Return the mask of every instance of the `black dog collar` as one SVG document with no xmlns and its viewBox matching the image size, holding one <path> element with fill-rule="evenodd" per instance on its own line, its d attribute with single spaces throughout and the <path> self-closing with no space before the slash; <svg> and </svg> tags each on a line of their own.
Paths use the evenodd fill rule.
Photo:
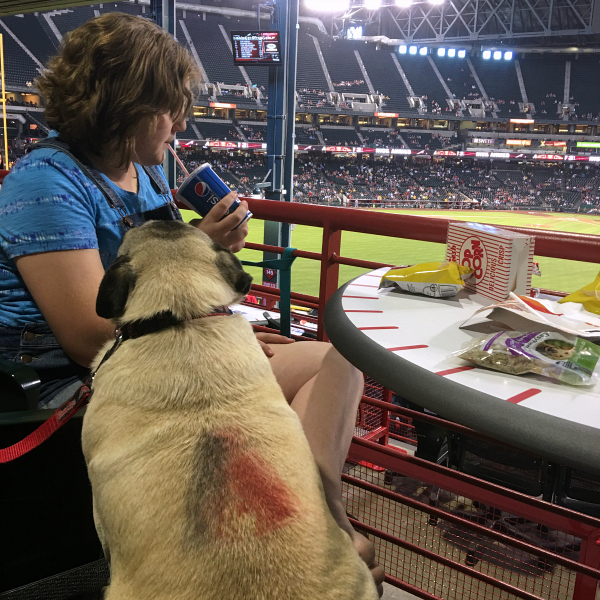
<svg viewBox="0 0 600 600">
<path fill-rule="evenodd" d="M 183 320 L 176 317 L 169 311 L 159 313 L 152 318 L 139 320 L 123 324 L 115 329 L 115 341 L 113 345 L 106 353 L 98 366 L 91 375 L 91 383 L 100 366 L 114 354 L 123 341 L 130 339 L 135 339 L 147 334 L 158 332 L 178 325 L 186 321 L 209 317 L 222 316 L 228 316 L 234 313 L 226 306 L 216 307 L 215 312 L 207 314 L 195 316 Z"/>
</svg>

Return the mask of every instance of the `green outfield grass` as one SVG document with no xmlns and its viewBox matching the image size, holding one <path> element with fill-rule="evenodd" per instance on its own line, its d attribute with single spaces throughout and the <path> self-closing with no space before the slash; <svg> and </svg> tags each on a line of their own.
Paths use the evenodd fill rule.
<svg viewBox="0 0 600 600">
<path fill-rule="evenodd" d="M 509 213 L 498 211 L 476 211 L 386 210 L 388 212 L 480 222 L 495 225 L 509 225 L 575 233 L 600 234 L 600 216 L 572 215 L 561 213 Z M 349 232 L 342 232 L 342 255 L 350 257 L 393 264 L 412 264 L 444 259 L 445 245 L 432 243 Z M 599 264 L 542 257 L 536 257 L 542 272 L 542 277 L 534 277 L 533 286 L 570 292 L 590 283 L 600 270 Z M 306 259 L 296 259 L 292 271 L 292 291 L 318 296 L 320 263 Z M 322 229 L 298 225 L 292 233 L 292 246 L 306 251 L 321 252 Z M 263 243 L 263 222 L 252 219 L 248 242 Z M 340 285 L 367 270 L 341 265 L 340 270 Z M 259 261 L 262 253 L 245 249 L 239 255 L 242 260 Z M 259 268 L 247 268 L 258 284 L 262 280 L 262 275 Z M 189 213 L 183 217 L 192 218 L 193 213 Z"/>
</svg>

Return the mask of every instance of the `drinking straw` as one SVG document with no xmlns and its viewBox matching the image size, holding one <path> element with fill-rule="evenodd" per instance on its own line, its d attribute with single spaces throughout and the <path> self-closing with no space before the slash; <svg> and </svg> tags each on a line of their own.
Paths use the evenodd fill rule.
<svg viewBox="0 0 600 600">
<path fill-rule="evenodd" d="M 178 156 L 177 156 L 176 152 L 170 144 L 169 143 L 168 148 L 172 154 L 182 170 L 186 177 L 190 175 L 189 174 L 185 166 Z"/>
</svg>

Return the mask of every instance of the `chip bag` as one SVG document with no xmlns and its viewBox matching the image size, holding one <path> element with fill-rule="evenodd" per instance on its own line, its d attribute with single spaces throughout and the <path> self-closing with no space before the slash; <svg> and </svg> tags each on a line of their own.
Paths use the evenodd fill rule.
<svg viewBox="0 0 600 600">
<path fill-rule="evenodd" d="M 586 286 L 575 292 L 559 300 L 558 303 L 563 303 L 570 302 L 582 304 L 585 310 L 591 313 L 600 314 L 600 271 L 594 281 Z"/>
<path fill-rule="evenodd" d="M 534 373 L 572 385 L 588 385 L 596 382 L 599 376 L 595 371 L 600 355 L 600 346 L 572 335 L 555 332 L 530 332 L 503 331 L 472 340 L 454 355 L 477 365 L 503 372 L 518 375 L 528 373 Z"/>
<path fill-rule="evenodd" d="M 404 268 L 392 268 L 382 277 L 379 288 L 396 287 L 406 292 L 440 298 L 450 297 L 455 295 L 464 287 L 465 281 L 473 273 L 473 269 L 450 261 L 424 263 Z"/>
</svg>

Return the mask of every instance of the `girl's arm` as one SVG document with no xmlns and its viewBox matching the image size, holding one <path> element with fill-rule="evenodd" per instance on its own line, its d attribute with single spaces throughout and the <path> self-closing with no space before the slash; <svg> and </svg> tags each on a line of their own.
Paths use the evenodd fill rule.
<svg viewBox="0 0 600 600">
<path fill-rule="evenodd" d="M 48 252 L 26 255 L 15 259 L 17 267 L 27 287 L 60 344 L 71 359 L 85 367 L 89 367 L 97 353 L 105 342 L 114 336 L 114 324 L 110 321 L 97 316 L 95 307 L 97 294 L 104 272 L 98 249 L 84 249 Z"/>
</svg>

